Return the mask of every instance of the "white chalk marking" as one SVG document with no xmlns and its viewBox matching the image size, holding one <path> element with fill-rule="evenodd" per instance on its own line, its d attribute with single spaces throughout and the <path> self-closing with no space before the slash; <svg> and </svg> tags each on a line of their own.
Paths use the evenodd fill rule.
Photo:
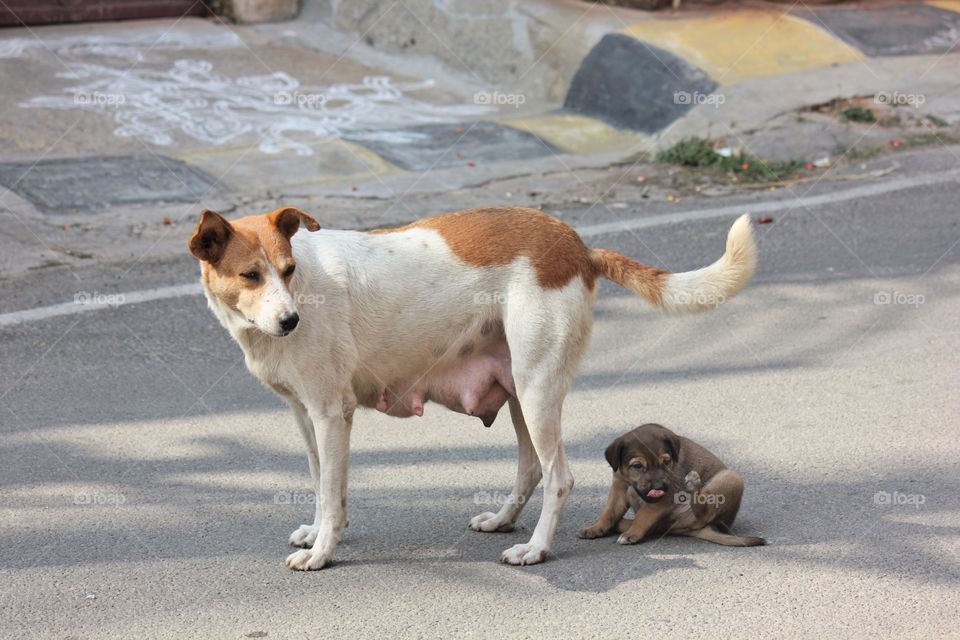
<svg viewBox="0 0 960 640">
<path fill-rule="evenodd" d="M 753 214 L 812 208 L 818 206 L 878 196 L 907 189 L 960 180 L 960 168 L 955 170 L 898 179 L 847 190 L 787 201 L 770 201 L 687 211 L 578 227 L 577 231 L 583 237 L 611 234 L 683 222 L 739 215 L 745 212 Z M 81 303 L 71 302 L 0 314 L 0 327 L 4 327 L 61 316 L 70 315 L 141 303 L 202 294 L 200 283 L 186 284 L 135 291 L 109 296 L 102 302 L 95 296 L 92 301 Z M 122 299 L 122 305 L 111 302 L 117 298 Z"/>
</svg>

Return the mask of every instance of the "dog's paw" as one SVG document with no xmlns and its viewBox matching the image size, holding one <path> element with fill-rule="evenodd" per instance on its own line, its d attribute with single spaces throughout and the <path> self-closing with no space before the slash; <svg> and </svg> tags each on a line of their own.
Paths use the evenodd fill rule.
<svg viewBox="0 0 960 640">
<path fill-rule="evenodd" d="M 690 471 L 685 478 L 685 487 L 688 492 L 693 493 L 698 493 L 702 487 L 702 483 L 701 478 L 696 471 Z"/>
<path fill-rule="evenodd" d="M 318 536 L 320 526 L 303 524 L 291 534 L 288 541 L 290 545 L 297 547 L 306 548 L 312 547 Z"/>
<path fill-rule="evenodd" d="M 594 539 L 606 536 L 607 532 L 595 526 L 580 528 L 576 533 L 577 537 L 583 539 Z"/>
<path fill-rule="evenodd" d="M 623 533 L 618 537 L 617 543 L 621 545 L 631 545 L 636 544 L 640 542 L 641 538 L 631 535 L 626 534 L 628 533 Z"/>
<path fill-rule="evenodd" d="M 321 569 L 329 563 L 331 558 L 329 554 L 309 549 L 303 549 L 290 554 L 285 561 L 285 565 L 292 570 L 305 571 L 317 570 Z"/>
<path fill-rule="evenodd" d="M 547 549 L 537 545 L 536 544 L 518 544 L 504 551 L 500 557 L 500 562 L 513 565 L 529 565 L 541 563 L 547 558 Z"/>
<path fill-rule="evenodd" d="M 468 524 L 469 529 L 480 532 L 512 532 L 514 529 L 514 523 L 503 522 L 496 517 L 498 515 L 491 512 L 486 512 L 473 517 Z"/>
</svg>

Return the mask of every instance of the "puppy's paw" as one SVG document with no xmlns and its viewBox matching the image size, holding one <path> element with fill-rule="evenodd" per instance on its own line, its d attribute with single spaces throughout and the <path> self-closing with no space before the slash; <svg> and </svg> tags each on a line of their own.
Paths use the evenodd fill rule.
<svg viewBox="0 0 960 640">
<path fill-rule="evenodd" d="M 500 562 L 513 565 L 529 565 L 541 563 L 547 558 L 547 549 L 536 544 L 517 544 L 501 553 Z"/>
<path fill-rule="evenodd" d="M 329 564 L 331 558 L 329 554 L 309 549 L 303 549 L 290 554 L 285 561 L 285 565 L 292 570 L 305 571 L 318 570 Z"/>
<path fill-rule="evenodd" d="M 685 478 L 685 487 L 688 492 L 693 493 L 697 493 L 701 490 L 702 486 L 701 476 L 695 471 L 690 471 Z"/>
<path fill-rule="evenodd" d="M 288 542 L 292 546 L 304 548 L 309 548 L 313 546 L 318 536 L 320 526 L 303 524 L 290 535 Z"/>
<path fill-rule="evenodd" d="M 473 517 L 468 524 L 469 529 L 480 532 L 512 532 L 514 529 L 514 524 L 509 522 L 505 522 L 497 518 L 497 514 L 490 512 L 486 512 Z"/>
<path fill-rule="evenodd" d="M 576 533 L 577 537 L 583 539 L 594 539 L 604 537 L 608 532 L 596 526 L 592 526 L 579 529 Z"/>
<path fill-rule="evenodd" d="M 621 545 L 631 545 L 636 544 L 640 542 L 641 538 L 636 536 L 630 535 L 627 533 L 623 533 L 618 537 L 617 543 Z"/>
</svg>

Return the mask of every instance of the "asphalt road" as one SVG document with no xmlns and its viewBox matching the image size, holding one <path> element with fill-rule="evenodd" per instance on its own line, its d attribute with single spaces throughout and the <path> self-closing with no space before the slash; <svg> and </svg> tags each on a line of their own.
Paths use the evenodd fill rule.
<svg viewBox="0 0 960 640">
<path fill-rule="evenodd" d="M 466 521 L 506 494 L 514 476 L 515 442 L 505 411 L 491 428 L 431 405 L 422 419 L 398 420 L 371 412 L 358 413 L 354 430 L 348 530 L 331 567 L 312 574 L 284 569 L 288 533 L 312 516 L 306 460 L 296 430 L 284 406 L 245 372 L 240 353 L 196 295 L 0 327 L 0 511 L 0 636 L 13 638 L 474 637 L 956 637 L 960 595 L 960 488 L 957 396 L 960 298 L 960 185 L 955 181 L 773 214 L 774 223 L 757 227 L 762 266 L 752 286 L 725 307 L 696 317 L 663 317 L 612 284 L 602 286 L 593 342 L 566 405 L 564 430 L 577 484 L 559 526 L 552 556 L 546 564 L 518 569 L 496 563 L 500 551 L 529 537 L 541 504 L 535 496 L 513 534 L 469 532 Z M 613 538 L 581 542 L 573 533 L 598 515 L 610 476 L 601 452 L 609 441 L 633 425 L 656 420 L 708 447 L 745 477 L 747 489 L 736 530 L 768 538 L 768 547 L 737 549 L 677 537 L 621 548 Z M 699 267 L 718 256 L 732 215 L 593 237 L 591 242 L 676 270 Z M 48 273 L 4 285 L 3 313 L 66 300 L 112 280 L 110 268 Z M 188 282 L 197 268 L 184 261 L 140 265 L 123 280 L 125 290 Z M 616 212 L 626 220 L 651 214 L 643 204 Z M 585 210 L 563 212 L 574 220 L 587 219 Z M 818 194 L 852 187 L 817 187 Z"/>
</svg>

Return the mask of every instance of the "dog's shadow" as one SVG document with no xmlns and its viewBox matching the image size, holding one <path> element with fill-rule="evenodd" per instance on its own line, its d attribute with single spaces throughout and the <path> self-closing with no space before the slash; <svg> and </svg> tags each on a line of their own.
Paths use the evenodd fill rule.
<svg viewBox="0 0 960 640">
<path fill-rule="evenodd" d="M 388 543 L 376 520 L 362 524 L 359 530 L 349 531 L 337 553 L 341 559 L 332 567 L 403 566 L 414 562 L 431 567 L 447 579 L 462 571 L 452 565 L 466 566 L 462 573 L 472 581 L 489 581 L 495 588 L 509 571 L 540 579 L 559 590 L 601 594 L 633 581 L 651 579 L 677 569 L 727 573 L 732 562 L 744 573 L 760 571 L 771 564 L 801 568 L 815 566 L 881 574 L 893 571 L 924 583 L 952 584 L 960 579 L 960 572 L 935 545 L 916 544 L 920 540 L 948 540 L 960 537 L 960 527 L 944 521 L 944 515 L 953 511 L 960 488 L 956 480 L 944 483 L 947 473 L 942 469 L 892 471 L 884 478 L 826 482 L 800 482 L 741 464 L 741 469 L 753 482 L 733 528 L 734 533 L 767 537 L 769 546 L 747 548 L 727 547 L 682 536 L 668 536 L 627 546 L 617 544 L 615 535 L 595 540 L 579 540 L 574 531 L 593 522 L 603 504 L 607 489 L 600 485 L 581 486 L 573 493 L 562 518 L 548 562 L 528 567 L 499 566 L 499 571 L 477 570 L 477 566 L 492 567 L 502 550 L 529 539 L 541 507 L 536 496 L 524 511 L 514 532 L 490 534 L 467 531 L 454 525 L 467 522 L 468 511 L 456 500 L 421 513 L 414 532 L 407 532 L 406 542 Z M 846 553 L 824 555 L 823 544 L 844 546 Z M 831 496 L 829 500 L 810 500 L 813 495 Z"/>
</svg>

